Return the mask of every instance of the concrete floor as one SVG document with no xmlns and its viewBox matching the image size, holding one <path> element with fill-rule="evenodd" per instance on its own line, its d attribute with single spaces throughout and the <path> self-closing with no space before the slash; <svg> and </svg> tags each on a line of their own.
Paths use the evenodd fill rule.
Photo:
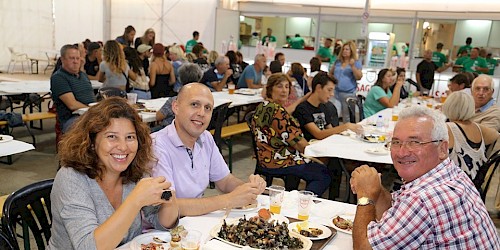
<svg viewBox="0 0 500 250">
<path fill-rule="evenodd" d="M 14 163 L 11 165 L 0 163 L 0 196 L 8 194 L 28 184 L 38 181 L 50 178 L 54 178 L 58 165 L 57 156 L 55 152 L 55 145 L 54 120 L 45 120 L 43 123 L 44 130 L 33 130 L 37 140 L 36 149 L 25 153 L 17 154 L 13 156 Z M 251 147 L 249 133 L 233 137 L 233 174 L 239 178 L 245 180 L 253 173 L 255 166 L 255 161 L 252 157 L 254 152 Z M 500 232 L 500 221 L 496 216 L 496 212 L 493 204 L 499 183 L 499 178 L 494 178 L 491 184 L 492 189 L 488 192 L 486 205 L 493 218 L 498 231 Z M 4 77 L 31 80 L 45 80 L 49 78 L 49 74 L 46 75 L 42 74 L 38 75 L 22 74 L 0 74 L 0 80 Z M 31 138 L 24 127 L 14 128 L 13 134 L 16 139 L 32 143 Z M 385 174 L 386 177 L 384 183 L 389 188 L 395 176 L 390 172 Z M 209 196 L 218 194 L 218 190 L 208 189 L 204 194 Z M 345 177 L 341 186 L 341 198 L 343 198 L 345 183 Z M 223 148 L 223 154 L 226 160 L 228 153 L 227 148 Z M 276 184 L 282 184 L 281 179 L 275 179 Z M 47 110 L 47 102 L 45 102 L 42 107 Z M 236 118 L 231 118 L 231 122 Z M 300 187 L 303 187 L 303 182 Z"/>
</svg>

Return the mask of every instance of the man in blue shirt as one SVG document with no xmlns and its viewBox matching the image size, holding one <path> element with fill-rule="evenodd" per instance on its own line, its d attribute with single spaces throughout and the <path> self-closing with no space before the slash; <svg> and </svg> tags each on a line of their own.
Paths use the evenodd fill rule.
<svg viewBox="0 0 500 250">
<path fill-rule="evenodd" d="M 239 79 L 237 86 L 239 88 L 249 88 L 256 89 L 264 87 L 261 83 L 261 79 L 263 72 L 264 67 L 265 69 L 266 63 L 266 59 L 264 55 L 262 54 L 257 54 L 255 57 L 254 64 L 246 67 L 242 73 L 242 74 Z"/>
<path fill-rule="evenodd" d="M 220 56 L 214 61 L 215 66 L 206 71 L 203 76 L 200 82 L 208 86 L 212 92 L 215 91 L 221 91 L 228 84 L 232 82 L 231 76 L 233 72 L 229 65 L 229 58 L 225 56 Z"/>
</svg>

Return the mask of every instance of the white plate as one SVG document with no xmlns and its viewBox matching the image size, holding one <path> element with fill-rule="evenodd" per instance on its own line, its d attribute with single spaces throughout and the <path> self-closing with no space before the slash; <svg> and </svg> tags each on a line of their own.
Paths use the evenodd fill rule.
<svg viewBox="0 0 500 250">
<path fill-rule="evenodd" d="M 384 143 L 387 137 L 386 136 L 382 136 L 384 137 L 384 140 L 380 140 L 380 139 L 382 135 L 365 135 L 361 137 L 361 140 L 365 142 L 372 143 Z M 365 137 L 369 137 L 370 139 L 365 138 Z"/>
<path fill-rule="evenodd" d="M 312 241 L 307 237 L 301 235 L 295 232 L 290 231 L 289 234 L 290 236 L 298 238 L 303 242 L 303 248 L 299 249 L 300 250 L 309 250 L 312 246 Z M 219 224 L 212 228 L 209 235 L 227 244 L 237 247 L 242 248 L 243 246 L 230 242 L 219 237 L 218 236 L 218 232 L 219 232 L 222 225 L 223 224 Z M 239 218 L 228 221 L 227 220 L 227 224 L 237 224 L 239 220 Z M 250 249 L 256 249 L 254 248 L 247 248 Z"/>
<path fill-rule="evenodd" d="M 331 236 L 332 235 L 332 231 L 327 227 L 319 224 L 310 223 L 309 221 L 309 228 L 317 228 L 322 230 L 323 232 L 322 234 L 316 237 L 307 237 L 311 240 L 320 240 L 325 239 Z M 292 222 L 294 223 L 290 223 L 288 227 L 290 231 L 296 230 L 298 232 L 296 233 L 300 233 L 298 231 L 297 225 L 303 222 Z"/>
<path fill-rule="evenodd" d="M 332 227 L 336 229 L 336 230 L 347 234 L 351 234 L 352 236 L 352 230 L 347 230 L 339 228 L 333 223 L 333 218 L 337 217 L 338 216 L 342 218 L 350 220 L 354 222 L 354 218 L 355 216 L 351 214 L 340 214 L 342 215 L 337 215 L 332 217 L 329 222 Z"/>
<path fill-rule="evenodd" d="M 255 202 L 257 202 L 256 206 L 254 206 L 246 208 L 234 208 L 230 211 L 233 212 L 250 212 L 260 209 L 260 205 L 258 201 Z M 224 212 L 226 211 L 224 210 L 219 210 Z"/>
<path fill-rule="evenodd" d="M 280 224 L 283 222 L 289 224 L 289 219 L 284 216 L 280 214 L 272 214 L 270 220 L 269 218 L 268 222 L 274 220 Z M 258 215 L 258 213 L 251 213 L 249 214 L 245 214 L 246 218 L 248 219 L 250 218 Z"/>
<path fill-rule="evenodd" d="M 150 233 L 142 234 L 136 237 L 132 240 L 131 245 L 130 245 L 132 250 L 141 250 L 141 244 L 148 244 L 152 242 L 157 243 L 153 241 L 153 237 L 157 237 L 167 242 L 162 244 L 165 250 L 167 250 L 171 247 L 169 243 L 171 239 L 171 236 L 169 232 L 152 232 Z"/>
<path fill-rule="evenodd" d="M 13 139 L 13 137 L 9 135 L 0 135 L 1 141 L 0 139 L 0 143 L 9 142 L 7 141 L 12 141 Z"/>
<path fill-rule="evenodd" d="M 391 151 L 389 151 L 384 147 L 375 147 L 373 148 L 369 148 L 364 151 L 367 153 L 378 155 L 385 155 L 389 153 Z"/>
</svg>

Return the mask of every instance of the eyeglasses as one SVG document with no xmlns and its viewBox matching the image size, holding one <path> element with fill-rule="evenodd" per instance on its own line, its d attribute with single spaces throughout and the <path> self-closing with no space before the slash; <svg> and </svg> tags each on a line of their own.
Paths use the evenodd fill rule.
<svg viewBox="0 0 500 250">
<path fill-rule="evenodd" d="M 394 140 L 387 143 L 387 147 L 391 149 L 392 150 L 398 150 L 402 148 L 402 147 L 406 145 L 407 149 L 412 150 L 418 149 L 418 148 L 422 146 L 431 143 L 440 142 L 443 140 L 434 140 L 426 142 L 422 142 L 414 140 L 406 141 L 405 141 Z"/>
</svg>

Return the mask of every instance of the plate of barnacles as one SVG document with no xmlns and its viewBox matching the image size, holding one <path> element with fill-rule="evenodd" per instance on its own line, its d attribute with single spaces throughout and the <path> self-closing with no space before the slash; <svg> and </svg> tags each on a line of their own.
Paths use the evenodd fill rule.
<svg viewBox="0 0 500 250">
<path fill-rule="evenodd" d="M 267 220 L 257 215 L 249 218 L 245 215 L 242 218 L 224 221 L 220 224 L 216 226 L 211 230 L 210 235 L 215 238 L 233 246 L 240 247 L 248 246 L 252 249 L 282 249 L 284 248 L 300 250 L 309 250 L 312 246 L 312 241 L 296 232 L 290 231 L 286 222 L 281 222 L 274 220 L 267 221 Z"/>
</svg>

